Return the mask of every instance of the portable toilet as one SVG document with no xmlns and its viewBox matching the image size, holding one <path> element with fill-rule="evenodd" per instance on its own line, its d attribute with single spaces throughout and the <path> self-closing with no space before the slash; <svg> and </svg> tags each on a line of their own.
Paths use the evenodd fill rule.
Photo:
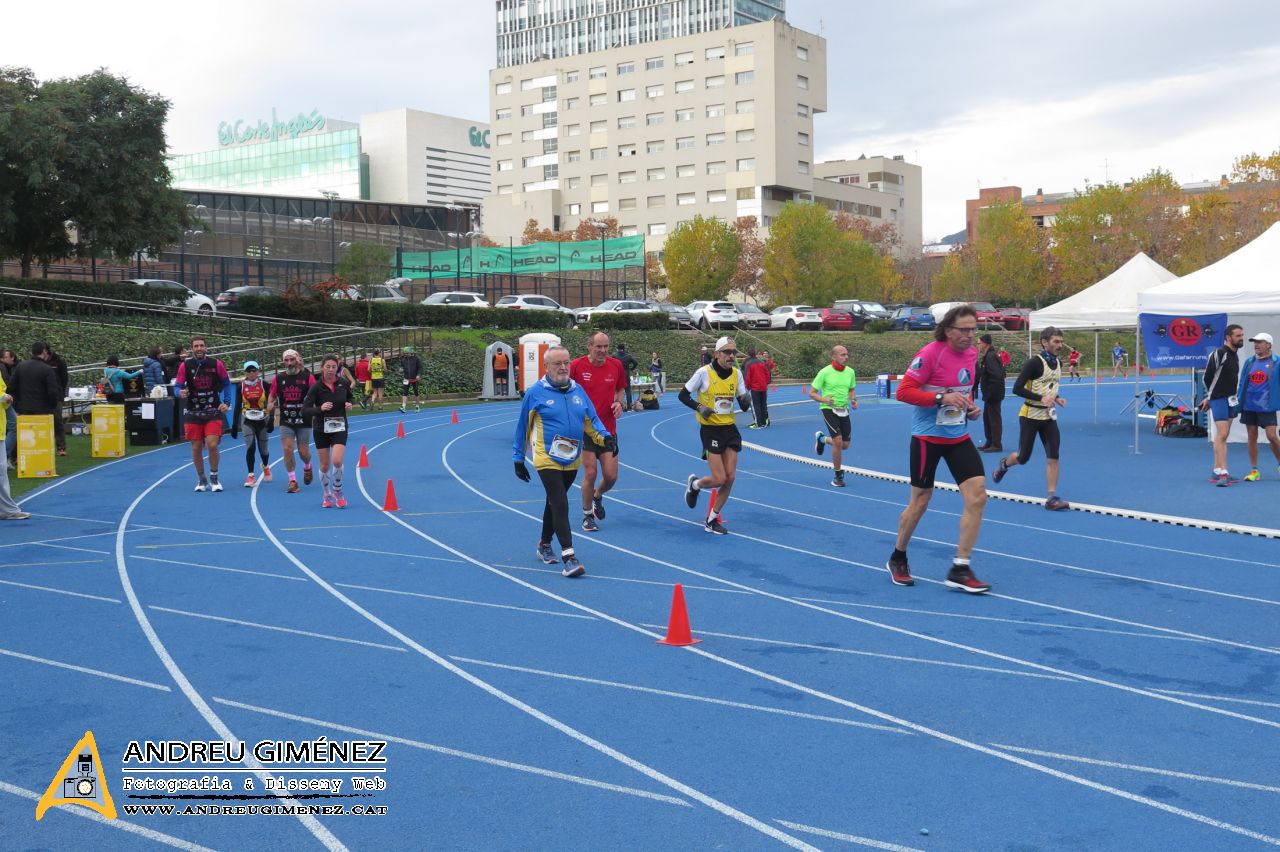
<svg viewBox="0 0 1280 852">
<path fill-rule="evenodd" d="M 484 356 L 484 373 L 482 399 L 496 400 L 515 399 L 520 398 L 520 390 L 517 386 L 516 377 L 518 373 L 514 349 L 502 341 L 496 341 L 486 348 Z M 506 368 L 501 370 L 496 362 L 499 352 L 505 357 Z"/>
<path fill-rule="evenodd" d="M 561 343 L 561 339 L 556 335 L 548 333 L 529 333 L 519 338 L 520 355 L 519 388 L 521 392 L 529 390 L 545 373 L 544 357 L 548 348 Z"/>
</svg>

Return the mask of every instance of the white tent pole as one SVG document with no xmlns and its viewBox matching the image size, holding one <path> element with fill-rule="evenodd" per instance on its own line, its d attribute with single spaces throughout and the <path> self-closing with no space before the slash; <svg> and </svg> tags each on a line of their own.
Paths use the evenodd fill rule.
<svg viewBox="0 0 1280 852">
<path fill-rule="evenodd" d="M 1100 376 L 1099 363 L 1098 359 L 1099 355 L 1099 341 L 1100 331 L 1095 330 L 1095 352 L 1094 365 L 1095 379 L 1093 391 L 1094 391 L 1094 423 L 1097 424 L 1098 420 L 1099 394 L 1099 384 Z"/>
<path fill-rule="evenodd" d="M 1139 400 L 1141 379 L 1141 315 L 1139 313 L 1137 327 L 1135 333 L 1135 361 L 1134 365 L 1135 375 L 1134 408 L 1134 454 L 1140 454 L 1140 417 L 1141 401 Z"/>
</svg>

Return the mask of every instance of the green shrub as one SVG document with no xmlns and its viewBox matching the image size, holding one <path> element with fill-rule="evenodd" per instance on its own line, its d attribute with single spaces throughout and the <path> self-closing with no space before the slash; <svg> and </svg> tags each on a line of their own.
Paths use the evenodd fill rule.
<svg viewBox="0 0 1280 852">
<path fill-rule="evenodd" d="M 661 330 L 669 327 L 669 321 L 666 313 L 659 311 L 650 312 L 636 311 L 628 312 L 612 312 L 593 315 L 587 324 L 597 329 L 604 330 Z"/>
<path fill-rule="evenodd" d="M 893 328 L 892 321 L 887 319 L 876 319 L 869 322 L 864 329 L 865 332 L 871 334 L 879 334 L 891 331 Z"/>
</svg>

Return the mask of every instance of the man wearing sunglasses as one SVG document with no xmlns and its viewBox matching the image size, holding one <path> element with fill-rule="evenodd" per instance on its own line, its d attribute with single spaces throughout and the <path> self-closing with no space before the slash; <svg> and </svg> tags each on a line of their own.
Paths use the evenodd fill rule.
<svg viewBox="0 0 1280 852">
<path fill-rule="evenodd" d="M 976 579 L 970 565 L 970 557 L 979 532 L 987 496 L 983 463 L 969 435 L 967 421 L 976 420 L 982 413 L 971 397 L 977 358 L 973 340 L 977 327 L 976 311 L 966 303 L 951 308 L 934 329 L 935 341 L 925 346 L 915 355 L 899 387 L 895 398 L 914 407 L 909 464 L 912 497 L 901 515 L 896 545 L 887 565 L 894 585 L 913 586 L 906 553 L 907 546 L 932 497 L 937 466 L 944 459 L 964 499 L 955 559 L 944 584 L 975 595 L 989 591 L 991 586 Z"/>
<path fill-rule="evenodd" d="M 717 489 L 717 496 L 704 525 L 704 532 L 721 535 L 728 533 L 719 514 L 728 500 L 736 474 L 737 458 L 742 446 L 741 436 L 736 426 L 733 404 L 736 399 L 742 411 L 750 411 L 751 401 L 750 391 L 735 364 L 737 352 L 734 340 L 727 336 L 718 338 L 711 363 L 698 369 L 680 392 L 679 401 L 697 412 L 701 440 L 711 475 L 699 478 L 693 473 L 688 478 L 685 499 L 689 508 L 696 508 L 699 491 L 708 488 Z"/>
</svg>

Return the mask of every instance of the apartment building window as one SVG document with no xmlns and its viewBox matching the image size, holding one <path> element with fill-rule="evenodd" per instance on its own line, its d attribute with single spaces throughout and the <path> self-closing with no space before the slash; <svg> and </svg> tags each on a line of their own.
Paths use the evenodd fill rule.
<svg viewBox="0 0 1280 852">
<path fill-rule="evenodd" d="M 755 132 L 754 128 L 747 128 L 736 131 L 735 136 L 735 141 L 739 143 L 749 143 L 755 141 Z"/>
<path fill-rule="evenodd" d="M 649 181 L 665 180 L 665 167 L 656 167 L 654 168 L 649 168 L 646 173 L 646 179 Z"/>
<path fill-rule="evenodd" d="M 727 191 L 722 189 L 718 190 L 709 190 L 707 193 L 707 203 L 718 203 L 727 201 Z"/>
<path fill-rule="evenodd" d="M 809 55 L 808 47 L 797 46 L 795 54 L 797 59 L 804 61 L 808 61 Z"/>
<path fill-rule="evenodd" d="M 674 89 L 677 94 L 693 91 L 694 87 L 694 80 L 684 80 L 682 81 L 677 81 Z"/>
<path fill-rule="evenodd" d="M 572 203 L 567 206 L 568 211 L 568 215 L 577 216 L 581 214 L 581 203 Z"/>
<path fill-rule="evenodd" d="M 617 124 L 618 129 L 630 129 L 636 126 L 636 116 L 625 116 L 623 117 L 618 117 Z"/>
<path fill-rule="evenodd" d="M 667 227 L 665 223 L 652 223 L 648 225 L 648 234 L 654 236 L 663 235 L 667 235 Z"/>
<path fill-rule="evenodd" d="M 664 92 L 664 87 L 660 84 L 646 86 L 646 97 L 651 99 L 663 96 Z"/>
<path fill-rule="evenodd" d="M 722 174 L 727 172 L 727 165 L 726 161 L 714 161 L 706 163 L 706 174 L 709 175 Z"/>
<path fill-rule="evenodd" d="M 640 235 L 637 227 L 633 225 L 622 225 L 619 230 L 620 236 L 628 237 Z"/>
<path fill-rule="evenodd" d="M 623 89 L 618 91 L 617 98 L 618 102 L 633 102 L 636 98 L 636 91 L 633 87 L 632 89 Z"/>
<path fill-rule="evenodd" d="M 556 153 L 558 150 L 558 140 L 554 138 L 543 140 L 543 154 Z"/>
<path fill-rule="evenodd" d="M 752 98 L 747 100 L 740 100 L 735 103 L 735 114 L 747 114 L 754 113 L 755 102 Z"/>
<path fill-rule="evenodd" d="M 508 81 L 503 83 L 499 83 L 495 85 L 495 95 L 507 95 L 512 93 L 512 84 Z"/>
<path fill-rule="evenodd" d="M 521 138 L 521 142 L 529 142 L 534 141 L 534 135 L 535 131 L 531 130 L 522 131 Z"/>
<path fill-rule="evenodd" d="M 535 158 L 531 156 L 527 156 L 522 158 L 522 168 L 528 168 L 532 166 L 531 160 Z"/>
<path fill-rule="evenodd" d="M 542 88 L 541 93 L 541 99 L 543 103 L 551 102 L 557 99 L 557 86 L 547 86 Z"/>
<path fill-rule="evenodd" d="M 571 71 L 565 73 L 565 77 L 564 82 L 567 84 L 577 83 L 579 80 L 579 71 Z"/>
<path fill-rule="evenodd" d="M 558 164 L 549 164 L 543 166 L 543 177 L 544 181 L 557 179 L 558 175 Z"/>
<path fill-rule="evenodd" d="M 511 171 L 513 168 L 513 161 L 509 159 L 507 160 L 500 160 L 496 161 L 497 171 L 501 172 L 506 171 Z"/>
<path fill-rule="evenodd" d="M 677 137 L 675 141 L 675 146 L 676 150 L 689 150 L 695 147 L 694 137 L 690 136 L 685 137 Z"/>
<path fill-rule="evenodd" d="M 589 131 L 592 133 L 602 133 L 607 131 L 607 122 L 604 120 L 597 120 L 591 122 L 589 126 Z"/>
<path fill-rule="evenodd" d="M 810 116 L 810 110 L 808 105 L 799 103 L 797 105 L 797 113 L 798 117 L 807 118 Z"/>
<path fill-rule="evenodd" d="M 707 133 L 705 139 L 705 144 L 709 146 L 726 144 L 726 134 L 722 132 Z"/>
<path fill-rule="evenodd" d="M 707 106 L 705 114 L 707 118 L 713 118 L 724 117 L 726 110 L 726 106 L 722 103 L 720 104 L 711 104 Z"/>
<path fill-rule="evenodd" d="M 549 128 L 555 128 L 558 124 L 558 114 L 553 112 L 549 113 L 544 113 L 542 116 L 542 125 L 544 129 Z"/>
<path fill-rule="evenodd" d="M 572 124 L 565 127 L 566 132 L 565 135 L 569 137 L 581 135 L 581 126 L 578 124 Z"/>
<path fill-rule="evenodd" d="M 574 97 L 565 99 L 564 110 L 572 110 L 580 108 L 580 97 Z"/>
<path fill-rule="evenodd" d="M 646 154 L 652 154 L 663 153 L 665 145 L 664 140 L 651 140 L 646 143 Z"/>
<path fill-rule="evenodd" d="M 690 178 L 695 176 L 695 166 L 692 164 L 676 165 L 676 178 Z"/>
<path fill-rule="evenodd" d="M 635 183 L 637 180 L 637 175 L 636 171 L 624 171 L 618 173 L 618 183 L 621 184 Z"/>
<path fill-rule="evenodd" d="M 801 174 L 806 174 L 806 175 L 810 173 L 810 163 L 807 161 L 797 161 L 797 171 Z"/>
<path fill-rule="evenodd" d="M 590 149 L 590 160 L 597 161 L 604 160 L 607 155 L 607 149 L 602 147 Z"/>
<path fill-rule="evenodd" d="M 694 117 L 694 110 L 690 108 L 688 109 L 677 109 L 675 113 L 675 118 L 676 122 L 692 121 Z"/>
<path fill-rule="evenodd" d="M 797 132 L 797 142 L 800 146 L 807 147 L 810 145 L 810 137 L 808 133 L 804 132 Z"/>
<path fill-rule="evenodd" d="M 692 64 L 694 61 L 694 57 L 693 52 L 682 52 L 675 55 L 674 60 L 675 66 L 679 67 Z"/>
<path fill-rule="evenodd" d="M 589 96 L 589 106 L 604 106 L 607 102 L 607 95 L 603 93 L 597 93 Z"/>
<path fill-rule="evenodd" d="M 738 42 L 735 46 L 734 52 L 736 56 L 752 55 L 754 52 L 754 42 Z"/>
<path fill-rule="evenodd" d="M 709 89 L 723 87 L 725 84 L 725 78 L 723 74 L 705 77 L 705 88 Z"/>
<path fill-rule="evenodd" d="M 499 134 L 496 138 L 496 145 L 500 146 L 512 144 L 512 134 Z"/>
<path fill-rule="evenodd" d="M 633 198 L 624 198 L 619 200 L 618 210 L 632 210 L 636 209 L 636 198 L 632 197 Z"/>
<path fill-rule="evenodd" d="M 809 77 L 802 75 L 797 75 L 796 81 L 797 83 L 797 87 L 803 90 L 807 90 L 809 87 Z"/>
<path fill-rule="evenodd" d="M 664 113 L 660 112 L 650 113 L 646 115 L 646 125 L 649 126 L 661 125 L 664 121 Z"/>
<path fill-rule="evenodd" d="M 607 186 L 607 174 L 596 174 L 591 176 L 589 184 L 593 187 Z"/>
<path fill-rule="evenodd" d="M 511 108 L 500 108 L 495 111 L 495 121 L 509 120 L 512 116 L 512 112 Z"/>
<path fill-rule="evenodd" d="M 739 187 L 736 191 L 736 200 L 742 201 L 745 200 L 754 200 L 755 196 L 755 187 Z"/>
<path fill-rule="evenodd" d="M 696 193 L 690 192 L 686 193 L 677 193 L 677 206 L 688 206 L 696 204 Z"/>
<path fill-rule="evenodd" d="M 566 189 L 579 189 L 581 185 L 581 178 L 576 176 L 574 177 L 570 177 L 566 179 Z"/>
<path fill-rule="evenodd" d="M 664 67 L 664 57 L 652 57 L 646 59 L 646 70 L 657 70 Z"/>
<path fill-rule="evenodd" d="M 592 213 L 605 213 L 609 212 L 609 202 L 607 201 L 593 201 L 591 207 Z"/>
<path fill-rule="evenodd" d="M 520 87 L 521 91 L 528 91 L 534 88 L 532 77 L 527 79 L 521 80 Z"/>
<path fill-rule="evenodd" d="M 576 163 L 581 161 L 581 150 L 573 150 L 567 152 L 566 159 L 566 163 Z"/>
<path fill-rule="evenodd" d="M 589 79 L 604 79 L 607 75 L 606 66 L 597 66 L 589 69 Z"/>
<path fill-rule="evenodd" d="M 497 188 L 497 195 L 505 195 L 512 194 L 513 190 L 513 185 L 499 185 Z"/>
<path fill-rule="evenodd" d="M 521 117 L 527 117 L 533 114 L 533 105 L 522 105 L 520 109 L 521 111 Z"/>
<path fill-rule="evenodd" d="M 634 143 L 629 143 L 618 146 L 617 153 L 618 157 L 634 157 L 636 154 L 637 148 Z"/>
<path fill-rule="evenodd" d="M 735 72 L 735 85 L 747 85 L 754 82 L 754 70 Z"/>
<path fill-rule="evenodd" d="M 665 207 L 665 195 L 652 195 L 647 197 L 646 204 L 647 208 L 661 208 Z"/>
<path fill-rule="evenodd" d="M 534 182 L 526 182 L 522 184 L 522 192 L 530 192 L 535 184 Z"/>
<path fill-rule="evenodd" d="M 617 64 L 616 73 L 619 75 L 634 73 L 636 69 L 633 61 Z"/>
<path fill-rule="evenodd" d="M 755 158 L 739 158 L 736 163 L 736 169 L 738 172 L 753 171 L 755 168 Z"/>
<path fill-rule="evenodd" d="M 716 47 L 710 47 L 705 49 L 704 58 L 707 60 L 720 60 L 725 58 L 726 50 L 724 46 L 718 46 Z"/>
</svg>

